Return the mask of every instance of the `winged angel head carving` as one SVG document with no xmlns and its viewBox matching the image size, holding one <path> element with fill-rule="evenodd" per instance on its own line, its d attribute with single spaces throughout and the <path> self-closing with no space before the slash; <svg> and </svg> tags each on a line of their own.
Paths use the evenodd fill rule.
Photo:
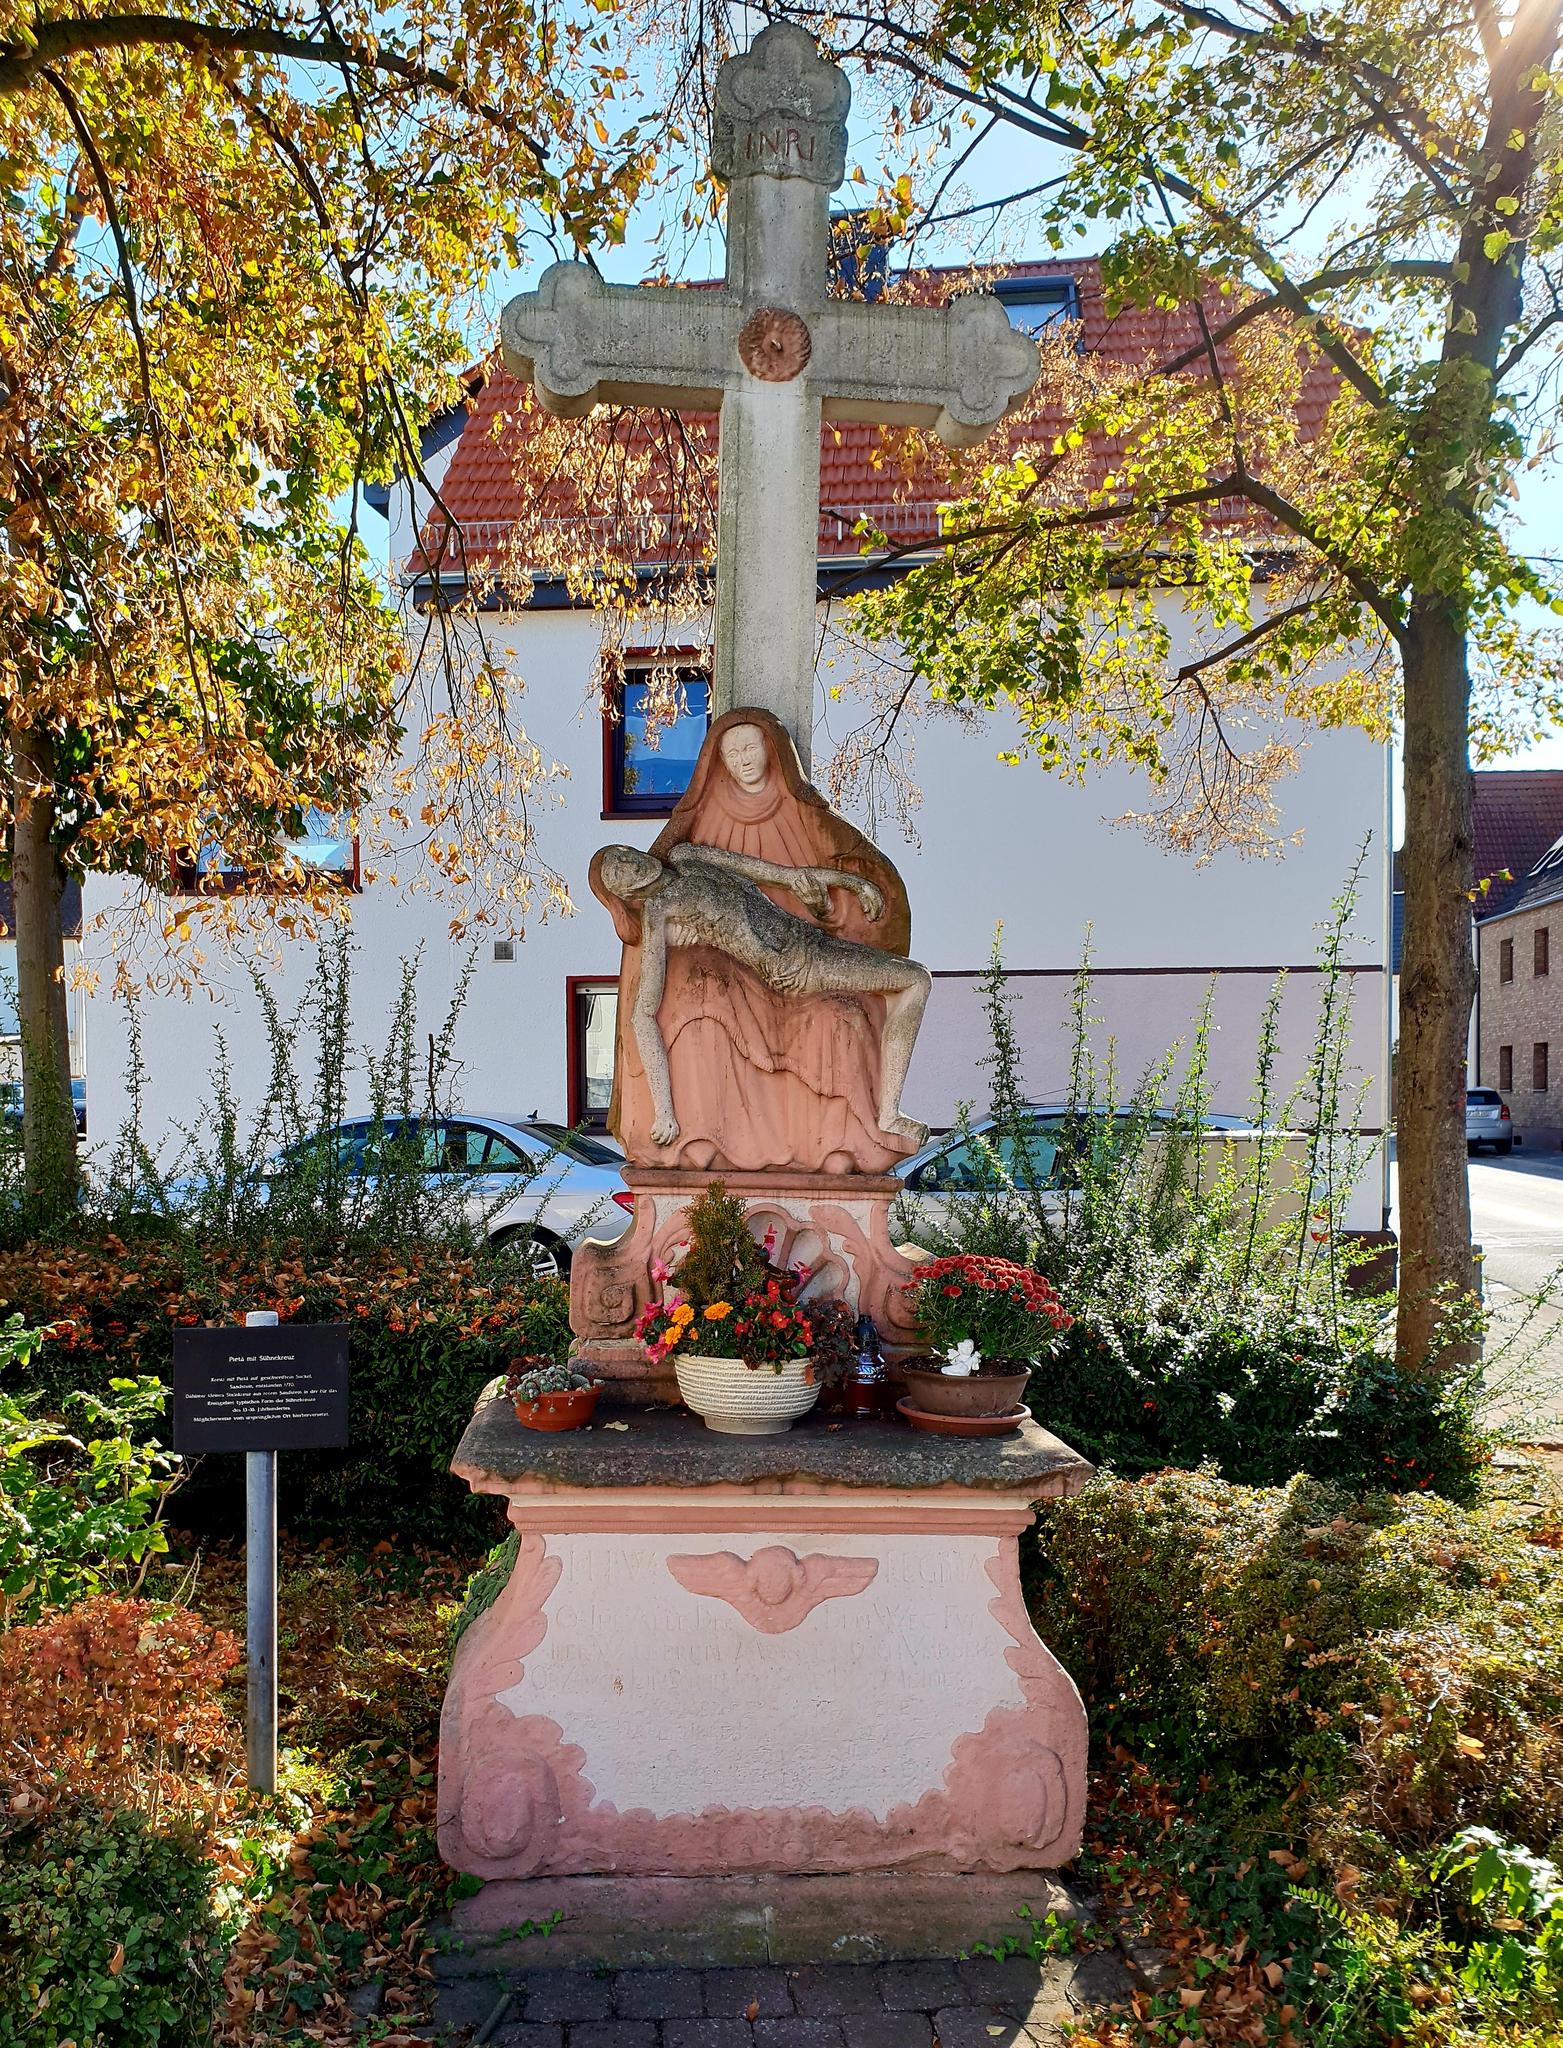
<svg viewBox="0 0 1563 2048">
<path fill-rule="evenodd" d="M 775 1545 L 758 1550 L 748 1561 L 732 1552 L 673 1555 L 667 1560 L 670 1573 L 690 1593 L 725 1601 L 759 1632 L 778 1635 L 799 1626 L 819 1604 L 863 1592 L 878 1573 L 878 1559 L 813 1555 L 802 1558 L 783 1546 Z"/>
</svg>

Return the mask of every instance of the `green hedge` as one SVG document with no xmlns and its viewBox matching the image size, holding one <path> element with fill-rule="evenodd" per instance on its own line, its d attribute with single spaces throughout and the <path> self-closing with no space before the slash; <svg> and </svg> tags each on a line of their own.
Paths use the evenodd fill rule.
<svg viewBox="0 0 1563 2048">
<path fill-rule="evenodd" d="M 1563 1584 L 1556 1527 L 1496 1501 L 1472 1513 L 1431 1495 L 1361 1497 L 1305 1477 L 1273 1490 L 1230 1485 L 1209 1472 L 1164 1472 L 1133 1483 L 1098 1477 L 1073 1500 L 1044 1506 L 1029 1588 L 1038 1630 L 1081 1684 L 1098 1740 L 1118 1739 L 1166 1768 L 1225 1785 L 1210 1792 L 1210 1812 L 1280 1800 L 1293 1827 L 1345 1842 L 1358 1863 L 1375 1844 L 1385 1857 L 1438 1844 L 1460 1827 L 1487 1826 L 1555 1860 L 1563 1850 Z"/>
<path fill-rule="evenodd" d="M 265 1250 L 212 1243 L 141 1240 L 106 1233 L 65 1247 L 37 1246 L 0 1254 L 0 1315 L 10 1310 L 53 1332 L 24 1370 L 23 1381 L 57 1402 L 74 1389 L 104 1390 L 111 1378 L 140 1373 L 169 1377 L 174 1326 L 183 1323 L 237 1323 L 249 1309 L 272 1307 L 290 1322 L 347 1322 L 351 1331 L 351 1443 L 346 1451 L 292 1452 L 279 1461 L 280 1513 L 296 1533 L 404 1534 L 429 1540 L 480 1541 L 496 1527 L 496 1509 L 450 1476 L 448 1465 L 482 1385 L 521 1353 L 558 1353 L 568 1339 L 567 1294 L 562 1282 L 531 1283 L 504 1266 L 433 1242 L 414 1251 L 358 1251 L 306 1258 L 292 1246 Z M 175 1517 L 218 1531 L 242 1525 L 242 1474 L 237 1458 L 212 1455 L 198 1462 L 175 1498 Z"/>
<path fill-rule="evenodd" d="M 1201 2038 L 1199 2013 L 1217 2017 L 1220 2038 L 1380 2048 L 1391 2042 L 1554 2048 L 1563 2032 L 1563 1579 L 1559 1512 L 1539 1513 L 1533 1479 L 1467 1510 L 1430 1494 L 1362 1496 L 1304 1477 L 1278 1489 L 1234 1486 L 1208 1472 L 1165 1472 L 1133 1482 L 1100 1475 L 1073 1500 L 1045 1505 L 1036 1544 L 1024 1546 L 1037 1628 L 1074 1674 L 1087 1703 L 1098 1767 L 1081 1875 L 1126 1922 L 1172 1952 L 1174 1983 L 1139 2007 L 1144 2041 Z"/>
<path fill-rule="evenodd" d="M 128 1811 L 105 1812 L 84 1801 L 65 1801 L 0 1834 L 0 2048 L 206 2048 L 211 2039 L 221 1962 L 220 1933 L 211 1902 L 209 1866 L 193 1847 L 153 1831 L 141 1814 Z"/>
<path fill-rule="evenodd" d="M 1133 1477 L 1169 1466 L 1190 1469 L 1208 1465 L 1240 1485 L 1280 1485 L 1300 1472 L 1360 1492 L 1433 1490 L 1459 1502 L 1474 1500 L 1489 1452 L 1463 1389 L 1446 1381 L 1405 1378 L 1367 1339 L 1370 1332 L 1330 1330 L 1308 1304 L 1287 1312 L 1257 1296 L 1242 1328 L 1211 1318 L 1149 1312 L 1138 1303 L 1082 1310 L 1057 1352 L 1035 1372 L 1027 1397 L 1038 1420 L 1094 1461 Z"/>
</svg>

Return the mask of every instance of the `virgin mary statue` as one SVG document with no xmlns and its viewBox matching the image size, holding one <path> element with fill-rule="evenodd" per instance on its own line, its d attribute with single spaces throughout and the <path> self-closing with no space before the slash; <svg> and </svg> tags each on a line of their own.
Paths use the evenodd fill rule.
<svg viewBox="0 0 1563 2048">
<path fill-rule="evenodd" d="M 885 999 L 878 995 L 788 995 L 769 989 L 729 955 L 701 945 L 671 945 L 657 1018 L 666 1044 L 679 1133 L 672 1145 L 653 1145 L 651 1096 L 630 1020 L 641 968 L 637 929 L 620 904 L 599 890 L 625 943 L 620 980 L 613 1126 L 632 1164 L 692 1169 L 883 1173 L 912 1146 L 878 1127 L 879 1065 Z M 849 890 L 833 887 L 824 915 L 816 917 L 789 886 L 767 883 L 764 891 L 782 908 L 838 936 L 906 957 L 910 941 L 910 913 L 904 886 L 892 864 L 805 781 L 791 737 L 769 712 L 740 708 L 717 719 L 707 736 L 688 789 L 651 851 L 664 862 L 685 842 L 755 857 L 791 869 L 842 869 L 874 883 L 884 903 L 874 919 Z"/>
</svg>

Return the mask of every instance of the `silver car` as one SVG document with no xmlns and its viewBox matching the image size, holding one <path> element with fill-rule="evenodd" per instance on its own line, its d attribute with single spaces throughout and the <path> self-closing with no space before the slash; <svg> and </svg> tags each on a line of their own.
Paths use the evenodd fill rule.
<svg viewBox="0 0 1563 2048">
<path fill-rule="evenodd" d="M 511 1245 L 524 1255 L 529 1270 L 540 1277 L 567 1275 L 575 1247 L 588 1238 L 611 1243 L 629 1227 L 633 1201 L 620 1172 L 624 1155 L 609 1141 L 530 1118 L 516 1120 L 462 1113 L 442 1118 L 353 1119 L 302 1142 L 308 1147 L 334 1146 L 339 1167 L 353 1177 L 375 1175 L 377 1145 L 420 1147 L 426 1186 L 459 1202 L 495 1248 Z"/>
<path fill-rule="evenodd" d="M 1504 1156 L 1511 1153 L 1517 1140 L 1509 1107 L 1497 1089 L 1479 1087 L 1466 1090 L 1466 1137 L 1468 1153 L 1474 1156 L 1485 1143 Z"/>
<path fill-rule="evenodd" d="M 893 1168 L 909 1196 L 938 1212 L 944 1198 L 988 1186 L 991 1166 L 986 1151 L 990 1145 L 1017 1189 L 1040 1191 L 1045 1209 L 1062 1212 L 1066 1197 L 1078 1186 L 1078 1177 L 1058 1155 L 1072 1114 L 1090 1125 L 1092 1146 L 1110 1145 L 1112 1131 L 1138 1121 L 1144 1113 L 1122 1105 L 1071 1111 L 1067 1103 L 1036 1103 L 1024 1108 L 1030 1126 L 1023 1136 L 994 1137 L 994 1118 L 985 1118 L 970 1125 L 970 1136 L 947 1132 Z M 1263 1129 L 1243 1117 L 1207 1112 L 1201 1125 L 1207 1142 L 1274 1140 L 1278 1181 L 1286 1169 L 1285 1156 L 1295 1142 L 1294 1133 Z M 1151 1117 L 1152 1128 L 1170 1125 L 1171 1117 Z"/>
</svg>

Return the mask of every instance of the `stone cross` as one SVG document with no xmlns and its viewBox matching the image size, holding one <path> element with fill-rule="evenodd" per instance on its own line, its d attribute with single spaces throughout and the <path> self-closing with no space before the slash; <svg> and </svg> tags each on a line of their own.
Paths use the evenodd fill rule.
<svg viewBox="0 0 1563 2048">
<path fill-rule="evenodd" d="M 503 310 L 501 348 L 511 372 L 532 381 L 545 408 L 561 417 L 579 417 L 605 401 L 720 413 L 713 712 L 753 705 L 772 711 L 789 731 L 808 770 L 814 705 L 820 431 L 822 419 L 934 427 L 946 444 L 965 447 L 983 439 L 1034 384 L 1041 364 L 1035 343 L 1013 329 L 995 297 L 966 295 L 945 308 L 879 307 L 829 297 L 830 195 L 844 178 L 850 86 L 801 28 L 778 21 L 722 66 L 716 82 L 712 167 L 728 188 L 726 276 L 720 291 L 609 285 L 584 263 L 558 263 Z"/>
</svg>

